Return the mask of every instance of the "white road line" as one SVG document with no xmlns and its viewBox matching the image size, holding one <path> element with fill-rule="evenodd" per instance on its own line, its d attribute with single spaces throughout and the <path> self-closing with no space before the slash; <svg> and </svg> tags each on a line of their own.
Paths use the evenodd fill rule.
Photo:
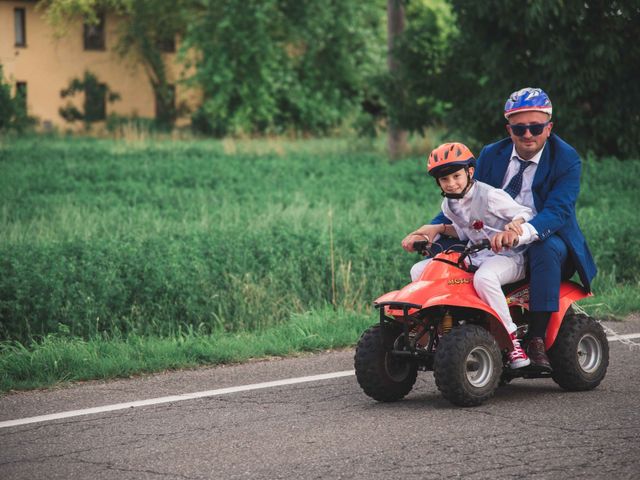
<svg viewBox="0 0 640 480">
<path fill-rule="evenodd" d="M 640 333 L 635 333 L 631 334 L 624 334 L 620 335 L 618 334 L 610 336 L 607 337 L 608 341 L 617 341 L 627 339 L 633 339 L 640 338 Z"/>
<path fill-rule="evenodd" d="M 162 397 L 130 402 L 108 405 L 80 410 L 76 410 L 58 413 L 0 422 L 0 428 L 29 424 L 86 415 L 113 411 L 145 406 L 176 402 L 200 398 L 217 396 L 234 393 L 262 389 L 337 378 L 356 375 L 354 370 L 344 371 L 301 377 L 280 380 L 240 386 Z"/>
<path fill-rule="evenodd" d="M 0 422 L 0 428 L 4 428 L 42 422 L 87 415 L 134 408 L 208 397 L 217 396 L 240 392 L 318 381 L 356 375 L 354 370 L 349 370 L 324 374 L 286 379 L 247 385 L 169 396 L 137 401 L 108 405 L 97 407 L 63 412 Z M 608 342 L 640 338 L 640 333 L 607 336 Z"/>
</svg>

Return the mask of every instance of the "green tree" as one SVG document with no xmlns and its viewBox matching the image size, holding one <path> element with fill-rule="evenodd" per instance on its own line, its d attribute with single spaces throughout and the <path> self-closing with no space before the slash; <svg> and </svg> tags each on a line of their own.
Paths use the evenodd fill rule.
<svg viewBox="0 0 640 480">
<path fill-rule="evenodd" d="M 377 83 L 385 101 L 390 121 L 411 131 L 422 132 L 424 128 L 442 122 L 446 105 L 440 97 L 442 94 L 439 90 L 442 72 L 451 56 L 450 46 L 458 31 L 452 11 L 446 0 L 406 0 L 406 25 L 403 33 L 396 39 L 393 52 L 396 64 L 395 70 L 378 78 Z"/>
<path fill-rule="evenodd" d="M 196 72 L 192 80 L 202 88 L 204 100 L 193 121 L 202 129 L 219 135 L 234 132 L 278 132 L 290 129 L 319 133 L 342 122 L 347 117 L 361 110 L 361 104 L 366 97 L 367 79 L 384 66 L 384 41 L 379 27 L 384 18 L 384 2 L 289 0 L 200 0 L 200 12 L 190 24 L 185 43 L 197 53 L 195 62 Z"/>
<path fill-rule="evenodd" d="M 157 104 L 157 113 L 156 120 L 160 126 L 171 127 L 175 121 L 182 108 L 177 104 L 175 96 L 175 89 L 170 85 L 166 70 L 165 55 L 165 50 L 175 50 L 176 39 L 184 33 L 185 27 L 192 12 L 191 7 L 194 3 L 190 0 L 137 0 L 132 2 L 126 12 L 126 20 L 122 25 L 116 50 L 122 57 L 131 56 L 138 60 L 144 67 L 153 90 Z"/>
<path fill-rule="evenodd" d="M 451 103 L 449 123 L 484 143 L 499 138 L 504 132 L 504 120 L 501 114 L 503 103 L 511 92 L 526 86 L 541 87 L 549 94 L 554 105 L 554 130 L 584 153 L 591 151 L 599 155 L 636 156 L 640 154 L 640 88 L 637 79 L 640 75 L 640 45 L 636 40 L 640 35 L 640 3 L 636 0 L 529 0 L 515 3 L 509 0 L 451 0 L 458 22 L 459 36 L 452 46 L 451 59 L 438 77 L 438 97 Z"/>
</svg>

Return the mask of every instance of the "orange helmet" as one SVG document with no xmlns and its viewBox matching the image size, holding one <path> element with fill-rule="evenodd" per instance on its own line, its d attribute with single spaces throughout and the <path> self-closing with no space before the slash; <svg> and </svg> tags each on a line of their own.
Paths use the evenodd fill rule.
<svg viewBox="0 0 640 480">
<path fill-rule="evenodd" d="M 461 168 L 475 166 L 475 159 L 471 151 L 462 143 L 455 142 L 453 143 L 446 143 L 441 145 L 432 151 L 428 159 L 428 173 L 437 178 L 447 175 Z"/>
</svg>

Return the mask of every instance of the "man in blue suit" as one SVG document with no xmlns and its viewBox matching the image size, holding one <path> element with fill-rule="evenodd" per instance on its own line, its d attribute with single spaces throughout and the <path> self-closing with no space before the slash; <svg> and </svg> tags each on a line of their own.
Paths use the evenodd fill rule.
<svg viewBox="0 0 640 480">
<path fill-rule="evenodd" d="M 506 191 L 519 203 L 533 209 L 535 217 L 525 224 L 511 223 L 505 228 L 520 233 L 524 227 L 539 238 L 528 249 L 530 281 L 530 317 L 528 354 L 533 364 L 546 369 L 550 368 L 544 341 L 546 329 L 551 313 L 558 310 L 560 282 L 577 272 L 584 287 L 588 292 L 597 270 L 583 234 L 578 225 L 575 209 L 580 187 L 581 161 L 576 150 L 552 132 L 552 105 L 546 93 L 538 88 L 524 88 L 511 94 L 505 105 L 504 115 L 508 123 L 506 127 L 509 137 L 485 147 L 477 158 L 476 179 Z M 494 246 L 511 247 L 516 236 L 509 232 L 496 234 L 493 240 Z M 451 223 L 441 212 L 430 224 Z"/>
</svg>

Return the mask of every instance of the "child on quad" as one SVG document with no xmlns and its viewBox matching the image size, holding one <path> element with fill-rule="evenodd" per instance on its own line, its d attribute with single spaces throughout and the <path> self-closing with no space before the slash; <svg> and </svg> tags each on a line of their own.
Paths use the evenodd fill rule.
<svg viewBox="0 0 640 480">
<path fill-rule="evenodd" d="M 452 225 L 425 225 L 406 236 L 401 245 L 406 251 L 413 252 L 413 242 L 424 240 L 430 243 L 443 234 L 476 243 L 486 239 L 492 239 L 492 250 L 483 250 L 473 255 L 473 264 L 479 267 L 473 278 L 473 284 L 478 296 L 496 312 L 510 334 L 512 348 L 508 354 L 509 368 L 517 369 L 531 364 L 516 335 L 517 326 L 513 321 L 501 286 L 524 279 L 526 272 L 526 260 L 524 256 L 527 244 L 535 240 L 527 228 L 518 228 L 520 235 L 514 231 L 504 232 L 508 224 L 519 225 L 528 221 L 534 216 L 532 210 L 519 204 L 505 191 L 473 179 L 475 159 L 470 150 L 462 143 L 446 143 L 433 150 L 428 159 L 428 173 L 435 178 L 445 198 L 442 203 L 442 212 L 452 221 Z M 417 281 L 430 259 L 426 259 L 414 265 L 411 271 L 412 281 Z M 504 245 L 514 244 L 516 238 L 516 248 L 502 248 Z"/>
</svg>

